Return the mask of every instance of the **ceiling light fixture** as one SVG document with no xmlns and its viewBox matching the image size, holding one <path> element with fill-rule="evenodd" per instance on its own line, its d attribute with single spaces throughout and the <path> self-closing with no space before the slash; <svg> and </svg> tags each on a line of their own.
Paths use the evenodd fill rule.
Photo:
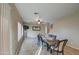
<svg viewBox="0 0 79 59">
<path fill-rule="evenodd" d="M 39 15 L 37 14 L 40 14 L 36 12 L 34 13 L 36 17 L 35 21 L 36 19 L 37 23 L 37 24 L 41 24 L 41 21 Z"/>
</svg>

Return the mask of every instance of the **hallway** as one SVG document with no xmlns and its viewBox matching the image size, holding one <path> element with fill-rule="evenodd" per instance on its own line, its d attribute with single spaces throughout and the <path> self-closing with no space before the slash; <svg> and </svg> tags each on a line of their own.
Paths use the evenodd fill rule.
<svg viewBox="0 0 79 59">
<path fill-rule="evenodd" d="M 26 4 L 10 3 L 12 4 L 6 3 L 8 4 L 3 3 L 1 4 L 0 5 L 0 55 L 14 55 L 18 54 L 19 51 L 19 55 L 50 55 L 49 51 L 45 50 L 48 48 L 44 47 L 42 49 L 42 47 L 38 45 L 38 39 L 36 38 L 38 34 L 41 34 L 42 38 L 45 39 L 46 39 L 51 42 L 53 41 L 53 39 L 60 40 L 60 41 L 66 39 L 68 40 L 67 45 L 65 49 L 65 54 L 68 55 L 79 55 L 79 35 L 78 37 L 79 33 L 79 4 L 73 3 L 75 4 L 66 3 L 68 4 L 60 3 L 61 4 L 55 3 L 57 4 L 49 3 L 51 4 L 45 3 L 47 4 L 42 3 L 38 4 L 39 3 L 35 4 L 29 3 L 30 4 L 24 3 Z M 43 42 L 43 40 L 40 41 Z M 54 39 L 53 37 L 54 34 Z M 24 38 L 24 43 L 23 41 Z M 52 38 L 52 41 L 49 40 L 51 40 Z M 25 35 L 25 39 L 24 37 Z M 68 47 L 69 46 L 71 47 Z"/>
</svg>

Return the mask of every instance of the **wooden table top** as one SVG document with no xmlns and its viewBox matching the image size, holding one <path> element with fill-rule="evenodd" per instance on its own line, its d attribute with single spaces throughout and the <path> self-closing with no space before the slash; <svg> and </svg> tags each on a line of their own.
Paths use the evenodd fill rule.
<svg viewBox="0 0 79 59">
<path fill-rule="evenodd" d="M 47 40 L 47 43 L 50 45 L 54 45 L 59 41 L 57 40 Z"/>
</svg>

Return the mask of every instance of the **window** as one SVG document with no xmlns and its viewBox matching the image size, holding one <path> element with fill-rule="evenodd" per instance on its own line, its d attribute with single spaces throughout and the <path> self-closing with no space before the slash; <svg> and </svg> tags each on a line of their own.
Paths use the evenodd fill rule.
<svg viewBox="0 0 79 59">
<path fill-rule="evenodd" d="M 22 38 L 23 34 L 23 27 L 19 21 L 18 23 L 18 41 Z"/>
</svg>

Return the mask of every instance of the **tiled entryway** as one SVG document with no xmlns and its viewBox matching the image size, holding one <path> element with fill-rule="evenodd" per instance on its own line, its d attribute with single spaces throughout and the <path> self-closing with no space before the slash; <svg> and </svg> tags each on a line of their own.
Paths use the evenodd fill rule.
<svg viewBox="0 0 79 59">
<path fill-rule="evenodd" d="M 37 40 L 37 38 L 25 38 L 25 39 L 20 50 L 19 55 L 34 55 L 38 49 L 39 45 L 38 47 Z"/>
</svg>

